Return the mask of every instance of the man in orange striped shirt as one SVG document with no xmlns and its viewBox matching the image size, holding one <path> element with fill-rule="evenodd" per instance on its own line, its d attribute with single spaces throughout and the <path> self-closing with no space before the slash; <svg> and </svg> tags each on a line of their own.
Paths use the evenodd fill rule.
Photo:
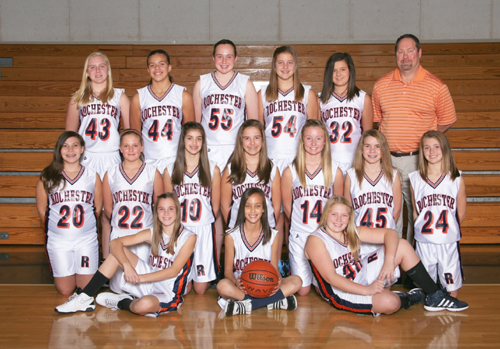
<svg viewBox="0 0 500 349">
<path fill-rule="evenodd" d="M 409 214 L 408 221 L 407 240 L 413 243 L 413 224 L 411 195 L 408 174 L 417 170 L 418 154 L 418 148 L 421 137 L 426 131 L 435 130 L 445 132 L 456 122 L 456 114 L 454 104 L 447 86 L 438 78 L 423 68 L 420 64 L 422 52 L 418 38 L 411 34 L 405 34 L 398 38 L 395 49 L 397 69 L 383 76 L 375 83 L 372 95 L 372 99 L 374 111 L 374 122 L 380 123 L 379 129 L 383 132 L 387 139 L 391 153 L 393 164 L 402 175 L 402 188 L 404 200 L 407 205 Z M 398 234 L 402 237 L 402 217 L 403 209 L 398 222 Z"/>
</svg>

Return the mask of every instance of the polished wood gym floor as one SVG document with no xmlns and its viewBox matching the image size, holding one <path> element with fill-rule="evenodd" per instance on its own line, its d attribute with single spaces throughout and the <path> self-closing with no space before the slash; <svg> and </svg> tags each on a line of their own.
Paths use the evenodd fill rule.
<svg viewBox="0 0 500 349">
<path fill-rule="evenodd" d="M 31 249 L 19 248 L 13 253 L 0 253 L 0 348 L 118 348 L 141 347 L 186 348 L 390 348 L 408 347 L 427 348 L 500 347 L 500 337 L 499 284 L 466 284 L 462 289 L 459 298 L 469 302 L 470 308 L 464 312 L 454 313 L 446 311 L 434 313 L 425 311 L 421 304 L 389 316 L 362 316 L 333 309 L 314 292 L 305 297 L 298 297 L 298 310 L 291 312 L 277 310 L 257 309 L 251 315 L 221 318 L 215 289 L 211 289 L 203 296 L 189 294 L 179 311 L 164 315 L 155 319 L 138 316 L 125 311 L 114 311 L 98 306 L 94 312 L 63 315 L 54 312 L 54 307 L 66 301 L 67 297 L 58 294 L 51 282 L 46 262 Z M 498 276 L 498 268 L 483 273 L 483 278 L 491 280 L 492 275 Z M 467 275 L 480 274 L 471 270 Z"/>
</svg>

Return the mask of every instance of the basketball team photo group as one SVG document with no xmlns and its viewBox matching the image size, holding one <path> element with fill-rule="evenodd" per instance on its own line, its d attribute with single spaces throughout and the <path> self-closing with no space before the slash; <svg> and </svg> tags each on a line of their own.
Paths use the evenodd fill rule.
<svg viewBox="0 0 500 349">
<path fill-rule="evenodd" d="M 176 68 L 165 49 L 152 49 L 142 64 L 150 82 L 129 98 L 124 89 L 114 87 L 111 62 L 103 51 L 91 53 L 85 60 L 80 88 L 69 97 L 64 131 L 56 140 L 52 161 L 41 171 L 36 188 L 36 208 L 45 233 L 45 247 L 57 292 L 70 298 L 54 308 L 58 314 L 90 312 L 103 307 L 149 317 L 167 316 L 189 301 L 196 307 L 197 297 L 216 290 L 220 318 L 249 315 L 260 317 L 271 312 L 295 311 L 311 293 L 320 295 L 331 312 L 348 312 L 372 316 L 389 315 L 413 307 L 421 307 L 423 312 L 463 312 L 470 306 L 459 294 L 464 278 L 460 250 L 461 226 L 468 210 L 464 177 L 455 162 L 446 132 L 458 119 L 448 86 L 420 64 L 423 52 L 418 37 L 404 33 L 394 44 L 394 67 L 376 81 L 370 95 L 357 86 L 355 65 L 349 52 L 333 52 L 326 61 L 318 90 L 300 82 L 298 56 L 292 45 L 275 47 L 269 68 L 269 80 L 256 83 L 236 69 L 239 48 L 228 38 L 216 42 L 212 49 L 213 72 L 199 76 L 191 92 L 174 82 Z"/>
</svg>

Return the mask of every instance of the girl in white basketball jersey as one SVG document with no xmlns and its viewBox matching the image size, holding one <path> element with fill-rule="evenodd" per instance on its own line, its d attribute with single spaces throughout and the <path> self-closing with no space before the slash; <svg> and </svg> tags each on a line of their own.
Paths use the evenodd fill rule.
<svg viewBox="0 0 500 349">
<path fill-rule="evenodd" d="M 103 189 L 104 209 L 105 213 L 111 221 L 112 228 L 110 240 L 125 236 L 134 234 L 145 229 L 151 228 L 153 224 L 153 214 L 152 207 L 156 201 L 156 197 L 163 192 L 162 176 L 155 167 L 144 162 L 142 137 L 135 129 L 128 129 L 123 132 L 120 138 L 120 151 L 124 162 L 113 166 L 107 171 L 103 181 Z M 145 244 L 129 247 L 141 259 L 146 260 L 149 255 L 149 246 Z M 116 273 L 110 283 L 110 288 L 115 292 L 121 292 L 119 283 L 121 273 Z M 109 250 L 103 251 L 103 256 L 108 257 Z"/>
<path fill-rule="evenodd" d="M 206 133 L 209 159 L 217 164 L 221 171 L 223 171 L 236 143 L 236 136 L 239 128 L 246 119 L 258 119 L 258 102 L 255 87 L 247 75 L 234 71 L 234 66 L 238 58 L 235 44 L 231 40 L 223 39 L 214 44 L 212 57 L 215 64 L 214 72 L 201 76 L 194 86 L 193 97 L 196 121 L 202 124 Z"/>
<path fill-rule="evenodd" d="M 318 119 L 318 102 L 316 94 L 310 87 L 302 85 L 300 81 L 297 57 L 295 50 L 290 46 L 281 46 L 274 50 L 269 83 L 264 85 L 258 93 L 259 109 L 259 119 L 265 126 L 265 133 L 267 145 L 268 156 L 279 169 L 282 176 L 284 169 L 291 164 L 296 155 L 300 133 L 305 121 L 311 118 Z M 285 219 L 285 213 L 281 212 L 276 227 L 280 232 L 280 242 L 284 239 L 281 233 Z"/>
<path fill-rule="evenodd" d="M 169 55 L 163 50 L 159 49 L 150 52 L 147 59 L 147 69 L 151 78 L 149 83 L 146 87 L 139 89 L 132 99 L 130 109 L 130 115 L 131 127 L 142 133 L 145 144 L 144 151 L 146 162 L 152 164 L 162 173 L 166 167 L 171 165 L 175 160 L 182 124 L 194 120 L 194 113 L 192 97 L 185 88 L 174 83 L 170 72 L 172 68 Z"/>
<path fill-rule="evenodd" d="M 244 192 L 249 188 L 254 187 L 258 187 L 262 189 L 266 197 L 266 202 L 269 214 L 268 219 L 270 227 L 275 227 L 281 204 L 281 198 L 280 177 L 279 170 L 267 156 L 266 140 L 262 124 L 257 120 L 246 120 L 239 129 L 235 149 L 228 162 L 228 165 L 223 173 L 221 185 L 221 210 L 223 218 L 225 219 L 229 228 L 234 228 L 236 221 L 241 199 Z"/>
<path fill-rule="evenodd" d="M 466 194 L 465 183 L 460 171 L 456 167 L 448 140 L 444 134 L 438 131 L 428 131 L 423 135 L 420 143 L 418 171 L 409 174 L 414 205 L 413 214 L 415 221 L 415 229 L 416 251 L 429 273 L 435 281 L 439 278 L 441 285 L 456 298 L 462 285 L 463 277 L 459 246 L 459 241 L 461 237 L 460 224 L 466 216 Z"/>
<path fill-rule="evenodd" d="M 400 176 L 393 166 L 389 149 L 385 136 L 378 130 L 372 129 L 363 132 L 358 144 L 352 167 L 347 172 L 345 177 L 344 196 L 351 202 L 355 212 L 355 222 L 357 226 L 365 226 L 371 228 L 387 228 L 396 229 L 396 222 L 399 217 L 402 205 L 402 196 Z"/>
<path fill-rule="evenodd" d="M 282 279 L 279 275 L 279 283 L 273 295 L 265 298 L 254 298 L 249 296 L 241 282 L 240 276 L 245 266 L 255 260 L 264 260 L 270 262 L 278 271 L 278 262 L 281 252 L 281 247 L 278 243 L 277 236 L 278 232 L 269 226 L 265 193 L 259 188 L 254 187 L 245 191 L 242 197 L 234 229 L 228 230 L 225 239 L 225 278 L 217 284 L 217 290 L 220 296 L 219 305 L 223 308 L 226 316 L 250 314 L 252 310 L 267 305 L 268 309 L 296 310 L 297 302 L 294 295 L 301 286 L 301 279 L 295 275 Z"/>
<path fill-rule="evenodd" d="M 211 281 L 217 278 L 219 271 L 219 266 L 215 243 L 215 231 L 214 226 L 215 218 L 218 214 L 220 203 L 220 171 L 216 164 L 208 160 L 206 139 L 204 130 L 200 123 L 188 122 L 183 125 L 175 164 L 172 169 L 165 169 L 163 176 L 166 191 L 176 193 L 181 204 L 181 223 L 197 234 L 197 245 L 194 256 L 192 277 L 195 293 L 204 294 L 208 288 Z"/>
<path fill-rule="evenodd" d="M 354 222 L 354 211 L 346 197 L 333 196 L 326 204 L 319 228 L 308 237 L 305 249 L 305 254 L 311 264 L 318 293 L 334 308 L 361 314 L 391 314 L 402 308 L 425 302 L 424 309 L 431 311 L 439 311 L 443 310 L 460 311 L 468 308 L 467 303 L 457 300 L 439 288 L 429 275 L 410 244 L 405 240 L 399 239 L 395 229 L 381 228 L 369 228 L 365 226 L 356 226 Z M 394 270 L 399 264 L 422 289 L 414 289 L 407 293 L 391 292 L 384 287 L 384 283 L 391 284 L 394 280 Z M 367 243 L 379 245 L 378 249 L 363 255 L 362 246 Z"/>
<path fill-rule="evenodd" d="M 320 98 L 321 119 L 329 131 L 329 136 L 331 145 L 332 159 L 342 170 L 344 174 L 351 166 L 355 154 L 356 148 L 362 132 L 373 128 L 373 109 L 370 96 L 356 86 L 356 74 L 354 64 L 351 57 L 348 53 L 336 53 L 329 58 L 326 65 L 324 74 L 323 87 Z"/>
<path fill-rule="evenodd" d="M 53 274 L 55 286 L 60 293 L 67 295 L 74 291 L 75 287 L 84 287 L 96 271 L 99 264 L 99 246 L 97 234 L 97 216 L 102 210 L 102 201 L 101 182 L 99 176 L 95 171 L 80 164 L 85 148 L 84 140 L 79 134 L 73 131 L 66 131 L 59 137 L 54 150 L 54 157 L 52 163 L 43 170 L 37 183 L 36 194 L 37 210 L 44 227 L 46 235 L 46 248 Z"/>
<path fill-rule="evenodd" d="M 95 309 L 94 296 L 98 291 L 121 266 L 124 271 L 123 279 L 124 291 L 128 293 L 118 294 L 108 292 L 100 293 L 95 300 L 99 305 L 114 309 L 127 310 L 135 314 L 153 317 L 176 310 L 182 305 L 184 295 L 188 286 L 196 240 L 196 234 L 180 224 L 180 204 L 174 193 L 164 193 L 158 197 L 154 213 L 154 227 L 135 234 L 116 239 L 111 242 L 111 253 L 103 263 L 85 288 L 76 292 L 67 302 L 55 308 L 57 313 L 73 313 L 79 311 L 89 312 Z M 145 242 L 151 245 L 150 255 L 147 261 L 141 259 L 127 248 Z"/>
<path fill-rule="evenodd" d="M 282 180 L 282 195 L 284 211 L 290 220 L 289 249 L 290 268 L 292 275 L 299 275 L 304 283 L 298 294 L 303 296 L 309 293 L 312 280 L 312 273 L 307 260 L 304 255 L 304 248 L 308 235 L 317 229 L 323 210 L 324 204 L 331 195 L 343 195 L 343 176 L 341 170 L 332 164 L 327 130 L 321 120 L 309 119 L 301 130 L 297 155 L 292 165 L 285 169 Z"/>
</svg>

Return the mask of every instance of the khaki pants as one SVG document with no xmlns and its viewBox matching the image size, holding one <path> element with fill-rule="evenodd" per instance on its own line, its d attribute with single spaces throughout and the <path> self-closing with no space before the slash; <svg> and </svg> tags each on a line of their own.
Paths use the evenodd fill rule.
<svg viewBox="0 0 500 349">
<path fill-rule="evenodd" d="M 391 156 L 393 165 L 398 170 L 401 175 L 401 179 L 403 199 L 407 206 L 408 212 L 408 223 L 406 239 L 413 245 L 413 231 L 414 227 L 413 212 L 413 202 L 412 202 L 410 186 L 411 186 L 408 174 L 417 170 L 418 168 L 418 155 L 411 155 L 409 156 L 401 157 L 397 157 Z M 397 222 L 397 229 L 399 237 L 403 236 L 403 206 L 401 210 L 400 216 Z"/>
</svg>

